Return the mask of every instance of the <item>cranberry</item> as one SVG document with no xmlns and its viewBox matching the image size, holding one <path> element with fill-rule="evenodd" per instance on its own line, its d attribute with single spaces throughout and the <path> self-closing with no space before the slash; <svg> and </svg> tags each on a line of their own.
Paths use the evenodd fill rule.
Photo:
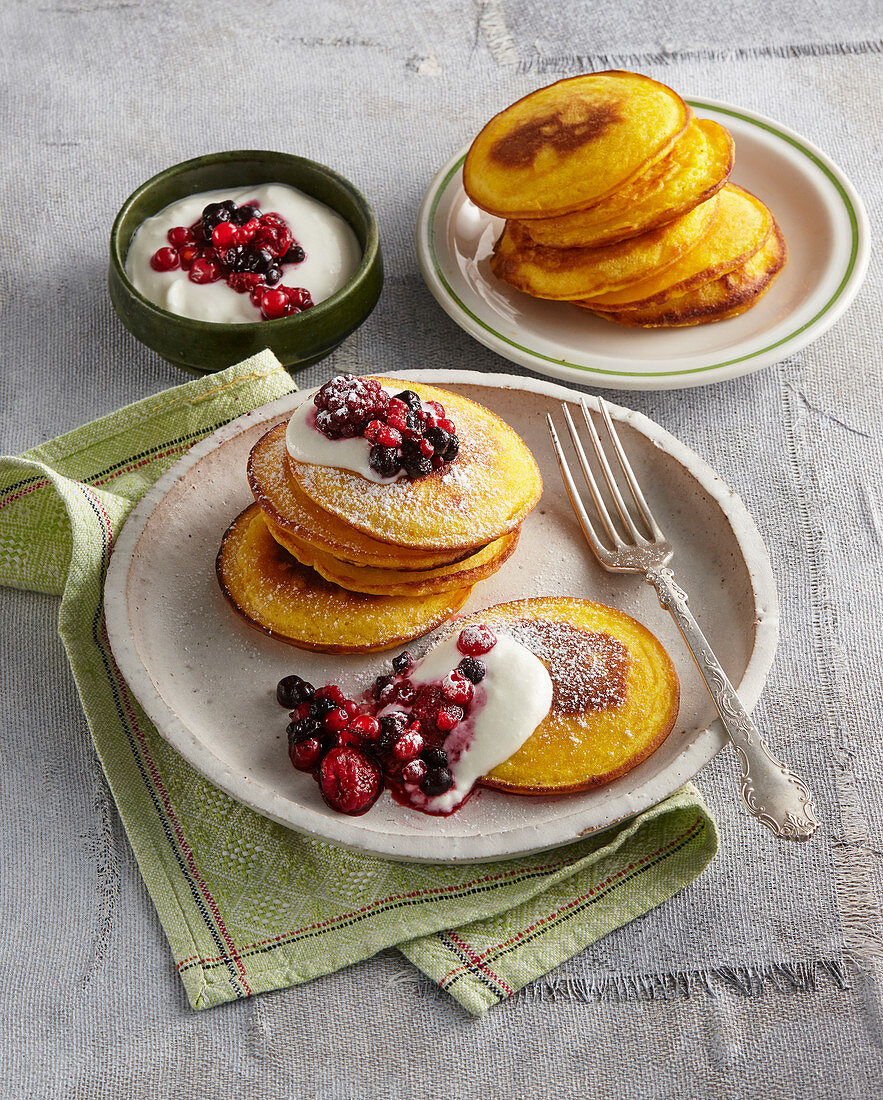
<svg viewBox="0 0 883 1100">
<path fill-rule="evenodd" d="M 336 733 L 344 729 L 349 723 L 349 717 L 344 708 L 335 708 L 327 713 L 324 717 L 323 724 L 325 730 L 332 733 Z"/>
<path fill-rule="evenodd" d="M 169 247 L 164 247 L 159 249 L 151 256 L 150 263 L 151 267 L 156 271 L 161 272 L 167 272 L 179 268 L 181 261 L 178 253 L 175 248 Z"/>
<path fill-rule="evenodd" d="M 420 783 L 421 792 L 430 797 L 436 796 L 446 793 L 453 785 L 453 775 L 447 767 L 429 768 Z"/>
<path fill-rule="evenodd" d="M 291 308 L 288 296 L 282 290 L 272 289 L 262 294 L 260 306 L 261 312 L 265 319 L 277 319 L 285 316 L 289 313 Z"/>
<path fill-rule="evenodd" d="M 438 729 L 443 732 L 447 732 L 454 728 L 463 718 L 464 714 L 463 709 L 459 706 L 453 704 L 449 704 L 444 706 L 440 709 L 436 718 L 435 723 Z"/>
<path fill-rule="evenodd" d="M 458 665 L 458 669 L 463 675 L 468 680 L 473 684 L 479 683 L 484 677 L 487 671 L 486 665 L 480 660 L 474 657 L 469 656 L 463 658 Z"/>
<path fill-rule="evenodd" d="M 342 706 L 346 702 L 346 698 L 341 688 L 335 684 L 327 684 L 315 691 L 314 696 L 317 700 L 329 700 L 336 706 Z"/>
<path fill-rule="evenodd" d="M 229 222 L 221 222 L 214 227 L 212 234 L 212 243 L 216 248 L 226 250 L 238 242 L 238 231 L 236 227 Z"/>
<path fill-rule="evenodd" d="M 178 251 L 181 267 L 185 270 L 189 270 L 193 264 L 201 256 L 201 250 L 196 243 L 182 246 Z"/>
<path fill-rule="evenodd" d="M 279 681 L 276 688 L 276 698 L 281 706 L 290 709 L 296 705 L 313 698 L 315 690 L 311 684 L 296 675 L 288 675 Z"/>
<path fill-rule="evenodd" d="M 402 779 L 405 783 L 419 784 L 425 775 L 428 769 L 425 760 L 419 758 L 409 761 L 403 768 L 401 773 Z"/>
<path fill-rule="evenodd" d="M 318 777 L 322 797 L 332 809 L 352 815 L 359 815 L 367 811 L 377 799 L 382 789 L 383 783 L 382 775 L 378 764 L 363 752 L 351 746 L 331 748 L 321 761 Z"/>
<path fill-rule="evenodd" d="M 496 644 L 496 636 L 487 625 L 483 624 L 466 626 L 461 632 L 457 641 L 457 647 L 460 652 L 468 656 L 478 656 L 491 650 Z"/>
<path fill-rule="evenodd" d="M 400 761 L 406 762 L 416 759 L 424 749 L 424 741 L 418 726 L 409 726 L 393 747 L 393 755 Z"/>
<path fill-rule="evenodd" d="M 350 724 L 350 729 L 357 733 L 363 738 L 369 740 L 375 739 L 379 733 L 381 728 L 380 723 L 377 718 L 372 715 L 366 714 L 362 714 L 354 717 Z"/>
<path fill-rule="evenodd" d="M 449 702 L 463 706 L 468 705 L 472 698 L 474 689 L 472 683 L 460 672 L 456 670 L 447 675 L 442 682 L 442 691 L 445 697 Z"/>
<path fill-rule="evenodd" d="M 189 271 L 189 279 L 195 283 L 200 284 L 206 284 L 218 281 L 221 277 L 221 271 L 218 265 L 208 260 L 201 258 L 194 261 Z"/>
<path fill-rule="evenodd" d="M 311 771 L 320 760 L 323 750 L 320 741 L 312 737 L 305 740 L 293 742 L 289 750 L 289 754 L 292 765 L 299 770 L 306 771 Z"/>
<path fill-rule="evenodd" d="M 167 238 L 169 242 L 173 247 L 178 248 L 187 244 L 193 243 L 195 239 L 193 231 L 190 227 L 178 226 L 170 229 L 167 233 Z"/>
</svg>

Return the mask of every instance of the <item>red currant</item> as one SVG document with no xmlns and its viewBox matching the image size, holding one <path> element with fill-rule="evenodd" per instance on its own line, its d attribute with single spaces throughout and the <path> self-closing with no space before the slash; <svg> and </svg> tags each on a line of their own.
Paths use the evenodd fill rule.
<svg viewBox="0 0 883 1100">
<path fill-rule="evenodd" d="M 219 222 L 214 228 L 212 232 L 212 242 L 215 247 L 219 249 L 228 249 L 238 242 L 238 228 L 229 222 Z"/>
<path fill-rule="evenodd" d="M 157 250 L 152 256 L 150 260 L 150 265 L 155 271 L 162 272 L 166 272 L 178 269 L 181 263 L 178 252 L 173 247 L 164 247 Z"/>
<path fill-rule="evenodd" d="M 170 229 L 167 234 L 167 239 L 172 246 L 179 248 L 187 244 L 193 243 L 195 238 L 193 232 L 189 227 L 182 226 L 178 226 Z"/>
<path fill-rule="evenodd" d="M 282 290 L 274 289 L 265 291 L 261 298 L 260 306 L 262 315 L 267 319 L 276 319 L 286 316 L 291 310 L 291 304 L 287 294 Z"/>
<path fill-rule="evenodd" d="M 468 656 L 478 656 L 491 650 L 496 644 L 496 636 L 487 625 L 483 624 L 466 626 L 461 632 L 457 641 L 457 647 L 460 652 Z"/>
</svg>

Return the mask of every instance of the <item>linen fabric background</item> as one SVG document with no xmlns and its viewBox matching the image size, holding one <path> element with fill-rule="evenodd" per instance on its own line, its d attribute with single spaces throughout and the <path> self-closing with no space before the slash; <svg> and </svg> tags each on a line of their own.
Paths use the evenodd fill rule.
<svg viewBox="0 0 883 1100">
<path fill-rule="evenodd" d="M 654 418 L 706 458 L 747 503 L 770 549 L 783 607 L 780 651 L 756 717 L 774 744 L 811 781 L 824 827 L 806 847 L 779 845 L 746 819 L 736 803 L 735 759 L 726 751 L 703 773 L 699 784 L 719 822 L 722 851 L 707 872 L 684 893 L 599 943 L 476 1023 L 390 952 L 315 983 L 196 1015 L 187 1008 L 159 927 L 102 778 L 56 631 L 57 600 L 3 589 L 0 700 L 4 729 L 0 807 L 5 854 L 0 919 L 4 1019 L 0 1096 L 225 1097 L 236 1087 L 257 1096 L 294 1097 L 471 1096 L 515 1088 L 524 1096 L 878 1096 L 883 1090 L 881 1038 L 881 771 L 883 486 L 881 455 L 881 263 L 875 255 L 864 289 L 844 319 L 805 351 L 756 375 L 696 390 L 610 395 Z M 329 360 L 297 377 L 306 386 L 335 372 L 451 367 L 518 372 L 455 328 L 423 287 L 413 250 L 413 223 L 420 198 L 436 169 L 496 111 L 537 86 L 584 71 L 615 66 L 643 70 L 689 96 L 718 98 L 770 116 L 819 145 L 857 185 L 879 235 L 883 29 L 875 2 L 719 6 L 675 0 L 661 13 L 638 0 L 538 5 L 521 0 L 411 4 L 302 2 L 11 0 L 0 11 L 3 134 L 2 343 L 0 450 L 14 454 L 184 378 L 130 338 L 113 315 L 105 289 L 107 235 L 117 207 L 139 182 L 175 161 L 224 148 L 276 148 L 309 156 L 340 170 L 364 190 L 378 213 L 388 276 L 373 318 Z"/>
</svg>

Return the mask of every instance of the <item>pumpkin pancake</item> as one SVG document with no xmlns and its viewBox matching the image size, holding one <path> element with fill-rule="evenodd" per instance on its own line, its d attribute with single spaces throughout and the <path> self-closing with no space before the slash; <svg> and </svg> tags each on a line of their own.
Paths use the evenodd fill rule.
<svg viewBox="0 0 883 1100">
<path fill-rule="evenodd" d="M 658 747 L 671 731 L 678 713 L 679 683 L 673 664 L 659 641 L 642 625 L 621 611 L 579 598 L 547 597 L 521 600 L 491 608 L 457 620 L 455 630 L 469 623 L 487 623 L 492 630 L 509 633 L 544 661 L 553 682 L 552 709 L 520 749 L 482 778 L 483 785 L 509 792 L 542 795 L 574 792 L 609 782 L 635 767 Z"/>
<path fill-rule="evenodd" d="M 272 525 L 289 533 L 300 541 L 341 561 L 357 565 L 399 570 L 427 570 L 462 559 L 467 550 L 432 551 L 416 550 L 373 539 L 320 507 L 304 493 L 296 479 L 291 475 L 285 437 L 286 423 L 272 429 L 259 440 L 250 454 L 247 473 L 252 492 Z"/>
<path fill-rule="evenodd" d="M 415 382 L 382 378 L 384 386 L 413 389 L 423 401 L 441 401 L 457 430 L 459 453 L 455 460 L 419 480 L 402 480 L 384 484 L 372 482 L 349 470 L 289 460 L 290 473 L 314 504 L 373 539 L 420 551 L 466 551 L 481 547 L 517 529 L 539 500 L 543 483 L 535 460 L 519 436 L 490 410 L 458 394 Z"/>
<path fill-rule="evenodd" d="M 773 218 L 768 208 L 751 194 L 729 183 L 720 193 L 718 215 L 710 229 L 697 246 L 659 274 L 632 284 L 628 288 L 575 304 L 580 307 L 600 311 L 617 311 L 656 305 L 716 279 L 742 265 L 760 249 L 772 230 Z"/>
<path fill-rule="evenodd" d="M 225 533 L 217 559 L 216 570 L 221 588 L 228 601 L 248 624 L 278 640 L 306 649 L 336 653 L 360 653 L 388 649 L 428 632 L 454 614 L 469 597 L 471 587 L 420 597 L 366 595 L 347 591 L 295 560 L 271 537 L 261 510 L 255 503 L 241 513 Z"/>
<path fill-rule="evenodd" d="M 350 591 L 381 595 L 421 596 L 470 586 L 494 574 L 513 553 L 518 543 L 518 531 L 514 532 L 499 539 L 455 564 L 419 571 L 408 571 L 352 565 L 341 561 L 297 538 L 292 532 L 276 526 L 264 515 L 271 535 L 286 550 L 302 564 L 310 567 L 328 580 Z"/>
<path fill-rule="evenodd" d="M 494 274 L 517 289 L 538 298 L 558 300 L 588 299 L 619 290 L 664 270 L 697 245 L 709 230 L 718 211 L 719 195 L 715 196 L 664 226 L 628 240 L 598 248 L 553 248 L 533 244 L 518 222 L 507 221 L 503 233 L 495 245 L 490 265 Z"/>
<path fill-rule="evenodd" d="M 755 304 L 769 288 L 787 261 L 787 248 L 778 224 L 773 220 L 772 230 L 763 246 L 743 265 L 717 279 L 695 288 L 684 294 L 644 308 L 623 310 L 619 312 L 597 312 L 597 316 L 606 318 L 622 325 L 642 327 L 682 327 L 729 319 L 745 312 Z"/>
<path fill-rule="evenodd" d="M 474 140 L 464 163 L 463 179 L 466 192 L 475 204 L 491 213 L 509 218 L 553 217 L 594 205 L 629 183 L 666 155 L 688 124 L 692 111 L 673 90 L 641 74 L 612 70 L 565 79 L 530 93 L 492 118 Z"/>
<path fill-rule="evenodd" d="M 711 197 L 726 184 L 734 163 L 734 143 L 727 129 L 712 120 L 693 120 L 667 156 L 624 188 L 588 209 L 554 218 L 532 219 L 521 223 L 523 230 L 534 243 L 556 248 L 599 247 L 628 239 L 676 219 Z"/>
</svg>

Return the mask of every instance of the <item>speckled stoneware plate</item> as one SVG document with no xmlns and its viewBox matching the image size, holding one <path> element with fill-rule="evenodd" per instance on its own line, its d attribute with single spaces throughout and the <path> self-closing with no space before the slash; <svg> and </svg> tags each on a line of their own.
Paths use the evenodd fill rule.
<svg viewBox="0 0 883 1100">
<path fill-rule="evenodd" d="M 710 761 L 726 740 L 711 703 L 671 617 L 661 609 L 651 588 L 638 578 L 602 572 L 586 547 L 561 483 L 545 423 L 546 412 L 560 415 L 561 401 L 578 402 L 579 394 L 551 382 L 498 375 L 485 379 L 470 371 L 396 372 L 398 376 L 449 387 L 491 408 L 520 433 L 537 458 L 546 483 L 540 504 L 525 523 L 518 550 L 494 577 L 478 585 L 463 612 L 522 597 L 559 594 L 585 597 L 618 607 L 642 621 L 669 648 L 682 682 L 679 720 L 663 745 L 632 772 L 601 789 L 575 795 L 533 798 L 480 790 L 460 811 L 448 817 L 430 817 L 396 804 L 386 792 L 366 815 L 354 818 L 335 813 L 323 803 L 313 779 L 289 766 L 284 729 L 289 717 L 275 702 L 274 689 L 280 677 L 295 671 L 316 684 L 332 681 L 354 690 L 370 681 L 396 653 L 338 657 L 306 652 L 273 640 L 244 624 L 221 595 L 215 576 L 215 556 L 225 528 L 252 499 L 244 473 L 250 447 L 270 426 L 286 417 L 296 400 L 291 395 L 241 417 L 199 443 L 158 481 L 128 518 L 112 558 L 104 591 L 107 623 L 114 654 L 130 686 L 163 736 L 199 771 L 236 798 L 280 823 L 331 842 L 398 859 L 440 862 L 506 858 L 560 845 L 625 819 L 663 799 Z M 673 565 L 701 625 L 749 709 L 758 699 L 773 659 L 778 629 L 777 598 L 769 560 L 759 533 L 740 500 L 696 454 L 642 414 L 613 407 L 621 435 L 651 505 L 677 550 Z"/>
<path fill-rule="evenodd" d="M 864 280 L 869 256 L 869 228 L 862 202 L 843 172 L 809 141 L 768 118 L 716 101 L 688 100 L 698 117 L 713 119 L 731 130 L 737 155 L 732 180 L 767 202 L 780 224 L 789 248 L 789 262 L 767 294 L 747 313 L 727 321 L 677 329 L 629 329 L 579 311 L 567 303 L 535 300 L 495 278 L 489 267 L 490 253 L 504 223 L 474 206 L 463 191 L 461 168 L 468 147 L 461 150 L 439 171 L 427 191 L 418 215 L 416 245 L 423 277 L 438 302 L 461 328 L 503 357 L 544 375 L 604 388 L 633 389 L 683 388 L 715 382 L 753 372 L 796 352 L 827 330 L 847 308 Z"/>
</svg>

